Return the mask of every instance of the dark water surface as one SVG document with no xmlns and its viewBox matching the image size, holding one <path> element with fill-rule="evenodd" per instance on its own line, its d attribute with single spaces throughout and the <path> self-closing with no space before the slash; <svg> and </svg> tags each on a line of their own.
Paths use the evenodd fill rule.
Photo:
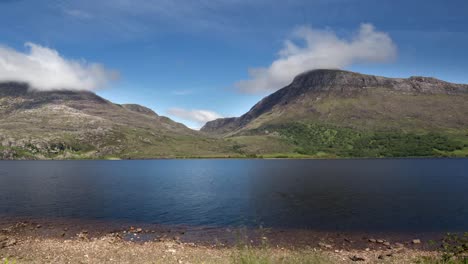
<svg viewBox="0 0 468 264">
<path fill-rule="evenodd" d="M 180 224 L 194 226 L 258 226 L 350 231 L 468 231 L 468 159 L 397 159 L 393 160 L 159 160 L 137 161 L 0 161 L 0 217 L 19 217 L 64 218 L 121 221 L 161 224 Z"/>
</svg>

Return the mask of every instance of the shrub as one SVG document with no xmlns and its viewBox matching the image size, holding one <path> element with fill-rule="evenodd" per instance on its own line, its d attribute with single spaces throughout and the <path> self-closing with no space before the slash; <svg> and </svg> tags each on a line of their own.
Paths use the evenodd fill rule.
<svg viewBox="0 0 468 264">
<path fill-rule="evenodd" d="M 296 152 L 305 155 L 313 155 L 319 152 L 329 153 L 344 157 L 410 157 L 445 156 L 450 152 L 464 148 L 464 143 L 456 141 L 443 134 L 433 133 L 418 134 L 412 133 L 406 133 L 398 131 L 385 131 L 363 132 L 347 128 L 338 127 L 329 125 L 301 123 L 296 122 L 277 126 L 270 126 L 265 128 L 261 128 L 261 130 L 267 129 L 271 131 L 276 131 L 292 143 L 296 145 Z"/>
</svg>

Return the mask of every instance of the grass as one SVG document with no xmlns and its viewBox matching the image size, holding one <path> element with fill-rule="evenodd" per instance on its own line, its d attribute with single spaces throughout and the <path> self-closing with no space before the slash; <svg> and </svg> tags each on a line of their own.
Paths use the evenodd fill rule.
<svg viewBox="0 0 468 264">
<path fill-rule="evenodd" d="M 289 250 L 284 249 L 280 250 L 276 248 L 271 248 L 267 236 L 270 230 L 260 226 L 259 230 L 260 234 L 260 245 L 254 246 L 252 245 L 248 235 L 246 234 L 246 230 L 242 230 L 237 233 L 237 245 L 231 254 L 231 262 L 234 264 L 270 264 L 291 263 L 289 264 L 301 263 L 320 264 L 331 263 L 333 262 L 319 252 L 311 249 Z"/>
<path fill-rule="evenodd" d="M 311 250 L 298 251 L 292 252 L 274 253 L 268 249 L 255 249 L 250 247 L 247 247 L 236 250 L 231 257 L 233 264 L 280 264 L 284 263 L 293 264 L 318 264 L 333 263 L 332 261 L 323 256 L 318 253 Z"/>
<path fill-rule="evenodd" d="M 468 264 L 468 232 L 462 234 L 453 233 L 449 233 L 442 239 L 441 248 L 441 255 L 436 257 L 426 257 L 418 259 L 418 263 L 423 264 Z"/>
<path fill-rule="evenodd" d="M 334 261 L 320 252 L 311 249 L 295 250 L 276 250 L 269 247 L 267 237 L 263 236 L 261 246 L 255 247 L 250 244 L 245 242 L 241 239 L 236 250 L 235 249 L 231 256 L 232 263 L 237 264 L 272 264 L 289 263 L 293 264 L 298 263 L 309 263 L 317 264 L 334 263 Z M 401 259 L 391 263 L 406 263 L 429 264 L 468 264 L 468 233 L 460 234 L 453 234 L 449 233 L 441 240 L 441 249 L 436 255 L 419 257 L 410 262 L 401 262 Z M 239 235 L 246 240 L 247 236 Z"/>
<path fill-rule="evenodd" d="M 278 264 L 282 263 L 295 264 L 320 264 L 331 263 L 333 262 L 320 253 L 311 249 L 293 250 L 276 250 L 270 247 L 267 237 L 265 236 L 268 230 L 261 228 L 261 232 L 263 233 L 261 243 L 259 246 L 252 246 L 249 242 L 245 242 L 249 239 L 246 235 L 238 234 L 238 245 L 231 255 L 231 262 L 234 264 Z"/>
<path fill-rule="evenodd" d="M 423 258 L 419 258 L 416 262 L 418 264 L 468 264 L 468 258 L 463 258 L 446 260 L 442 258 L 438 257 L 421 257 Z"/>
</svg>

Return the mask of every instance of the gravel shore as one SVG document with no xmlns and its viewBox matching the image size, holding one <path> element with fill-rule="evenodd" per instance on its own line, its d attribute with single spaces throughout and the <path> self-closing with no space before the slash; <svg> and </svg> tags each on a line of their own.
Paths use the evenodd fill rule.
<svg viewBox="0 0 468 264">
<path fill-rule="evenodd" d="M 189 230 L 182 228 L 155 228 L 130 226 L 130 227 L 110 227 L 106 229 L 98 225 L 62 223 L 43 223 L 24 221 L 15 223 L 0 223 L 0 263 L 144 263 L 306 263 L 415 263 L 424 256 L 436 256 L 438 253 L 429 247 L 426 241 L 418 239 L 397 242 L 392 238 L 369 238 L 365 236 L 321 233 L 310 233 L 306 232 L 290 233 L 283 231 L 276 232 L 265 230 L 242 234 L 237 231 L 223 229 L 203 230 Z M 229 237 L 235 237 L 236 242 L 230 242 Z M 294 242 L 295 235 L 298 242 Z"/>
<path fill-rule="evenodd" d="M 90 240 L 78 238 L 70 240 L 50 239 L 15 239 L 17 243 L 0 249 L 0 259 L 14 263 L 123 263 L 242 263 L 246 259 L 252 259 L 265 260 L 269 263 L 415 263 L 421 256 L 431 256 L 437 253 L 409 249 L 361 250 L 331 250 L 313 248 L 296 250 L 277 248 L 212 247 L 193 244 L 180 243 L 173 241 L 139 243 L 124 241 L 111 235 L 100 238 L 94 238 Z"/>
</svg>

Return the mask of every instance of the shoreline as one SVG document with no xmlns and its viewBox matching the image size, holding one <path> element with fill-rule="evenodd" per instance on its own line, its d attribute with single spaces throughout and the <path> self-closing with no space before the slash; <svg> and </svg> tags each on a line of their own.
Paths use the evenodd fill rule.
<svg viewBox="0 0 468 264">
<path fill-rule="evenodd" d="M 52 259 L 57 259 L 55 263 L 76 262 L 79 258 L 82 263 L 154 263 L 148 260 L 155 258 L 168 260 L 155 263 L 233 263 L 233 257 L 237 254 L 263 254 L 267 257 L 282 257 L 301 258 L 305 256 L 327 260 L 319 263 L 354 263 L 358 259 L 364 259 L 361 263 L 380 263 L 384 258 L 389 263 L 405 263 L 415 258 L 438 255 L 437 247 L 429 242 L 430 238 L 437 238 L 436 234 L 428 234 L 417 237 L 413 234 L 345 232 L 334 232 L 286 229 L 244 229 L 149 225 L 125 225 L 103 221 L 63 220 L 48 221 L 36 219 L 25 219 L 16 223 L 11 219 L 0 218 L 0 261 L 13 260 L 17 263 L 36 263 L 53 262 Z M 115 252 L 141 252 L 128 256 L 119 254 Z M 413 243 L 416 238 L 421 243 Z M 82 253 L 76 255 L 77 250 Z"/>
<path fill-rule="evenodd" d="M 403 245 L 408 248 L 428 250 L 438 250 L 431 241 L 436 242 L 441 240 L 448 232 L 439 232 L 365 231 L 319 230 L 295 228 L 228 226 L 200 226 L 157 224 L 119 221 L 54 218 L 10 217 L 0 217 L 0 234 L 8 234 L 21 237 L 65 239 L 71 239 L 81 233 L 85 234 L 89 238 L 97 238 L 111 234 L 119 237 L 125 241 L 140 243 L 152 241 L 172 240 L 209 246 L 224 247 L 232 247 L 243 241 L 247 241 L 254 246 L 262 245 L 266 237 L 270 245 L 277 247 L 294 248 L 301 248 L 319 246 L 320 243 L 330 244 L 335 249 L 379 249 Z M 420 240 L 422 243 L 414 244 L 412 240 Z M 379 243 L 377 240 L 385 241 Z"/>
</svg>

